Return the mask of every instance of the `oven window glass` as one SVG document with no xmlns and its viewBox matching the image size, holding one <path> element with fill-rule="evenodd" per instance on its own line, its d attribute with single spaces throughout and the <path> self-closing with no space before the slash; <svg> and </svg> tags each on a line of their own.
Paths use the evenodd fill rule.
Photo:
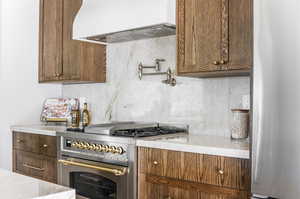
<svg viewBox="0 0 300 199">
<path fill-rule="evenodd" d="M 70 186 L 75 189 L 76 189 L 76 194 L 87 198 L 94 199 L 116 199 L 117 197 L 117 184 L 109 179 L 99 175 L 91 173 L 83 172 L 71 172 L 70 175 Z"/>
</svg>

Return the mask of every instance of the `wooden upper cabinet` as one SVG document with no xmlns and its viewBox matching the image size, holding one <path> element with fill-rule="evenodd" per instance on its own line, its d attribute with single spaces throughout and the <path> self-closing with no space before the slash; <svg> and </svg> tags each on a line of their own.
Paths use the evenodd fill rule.
<svg viewBox="0 0 300 199">
<path fill-rule="evenodd" d="M 63 43 L 62 32 L 63 18 L 62 13 L 63 5 L 61 4 L 61 0 L 41 0 L 40 3 L 40 50 L 39 48 L 40 53 L 39 66 L 40 66 L 39 75 L 39 81 L 46 81 L 57 80 L 59 75 L 62 71 L 62 63 L 63 59 L 62 54 Z"/>
<path fill-rule="evenodd" d="M 252 64 L 252 0 L 177 0 L 177 75 L 187 76 L 210 77 L 208 76 L 249 75 Z"/>
<path fill-rule="evenodd" d="M 78 83 L 82 82 L 91 83 L 100 83 L 106 81 L 106 49 L 105 45 L 76 41 L 72 39 L 72 28 L 75 17 L 82 4 L 82 0 L 40 0 L 40 52 L 39 75 L 39 82 L 51 82 Z"/>
</svg>

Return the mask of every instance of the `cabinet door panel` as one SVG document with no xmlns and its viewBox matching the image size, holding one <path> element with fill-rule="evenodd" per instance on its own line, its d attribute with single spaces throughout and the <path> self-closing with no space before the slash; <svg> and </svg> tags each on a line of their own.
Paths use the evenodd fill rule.
<svg viewBox="0 0 300 199">
<path fill-rule="evenodd" d="M 253 33 L 253 29 L 252 22 L 253 24 L 252 15 L 252 0 L 229 0 L 229 7 L 230 10 L 229 15 L 229 23 L 230 21 L 229 28 L 230 56 L 230 60 L 228 70 L 246 69 L 250 69 L 252 65 L 253 54 L 252 50 L 253 42 L 252 37 Z"/>
<path fill-rule="evenodd" d="M 40 9 L 41 14 L 40 21 L 40 54 L 40 81 L 49 81 L 58 79 L 57 74 L 61 74 L 63 72 L 62 65 L 62 24 L 62 20 L 63 0 L 41 0 L 40 3 L 41 4 Z"/>
<path fill-rule="evenodd" d="M 178 66 L 178 73 L 205 72 L 218 70 L 218 67 L 212 63 L 221 59 L 220 42 L 221 44 L 221 5 L 220 0 L 191 0 L 187 1 L 183 0 L 178 0 L 178 49 L 179 47 L 178 53 L 184 53 L 184 55 L 179 55 Z M 179 59 L 185 59 L 183 61 Z"/>
<path fill-rule="evenodd" d="M 81 0 L 64 0 L 63 19 L 63 59 L 64 75 L 64 79 L 67 80 L 80 80 L 80 42 L 76 41 L 72 39 L 73 23 L 74 20 L 77 13 L 80 8 L 81 4 Z"/>
</svg>

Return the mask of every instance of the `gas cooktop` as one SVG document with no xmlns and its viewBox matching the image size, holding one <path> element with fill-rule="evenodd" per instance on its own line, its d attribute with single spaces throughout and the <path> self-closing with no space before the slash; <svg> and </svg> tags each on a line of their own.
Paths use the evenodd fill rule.
<svg viewBox="0 0 300 199">
<path fill-rule="evenodd" d="M 91 134 L 107 135 L 121 137 L 130 137 L 134 138 L 143 137 L 148 137 L 153 136 L 170 134 L 179 133 L 187 133 L 188 131 L 188 126 L 186 125 L 181 125 L 153 123 L 131 122 L 113 122 L 111 123 L 105 123 L 101 124 L 93 125 L 86 127 L 82 133 Z"/>
</svg>

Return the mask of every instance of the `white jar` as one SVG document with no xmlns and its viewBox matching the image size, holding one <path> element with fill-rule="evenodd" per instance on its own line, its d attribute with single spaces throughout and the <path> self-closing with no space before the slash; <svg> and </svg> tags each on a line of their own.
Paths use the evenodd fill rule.
<svg viewBox="0 0 300 199">
<path fill-rule="evenodd" d="M 249 127 L 249 110 L 243 109 L 232 109 L 232 113 L 231 128 L 231 138 L 234 139 L 244 139 L 248 137 Z"/>
</svg>

